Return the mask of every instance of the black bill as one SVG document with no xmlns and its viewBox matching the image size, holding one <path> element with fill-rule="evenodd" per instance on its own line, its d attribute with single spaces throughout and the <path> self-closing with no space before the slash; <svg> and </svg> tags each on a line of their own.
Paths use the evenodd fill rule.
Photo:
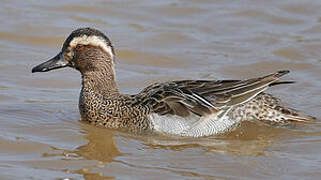
<svg viewBox="0 0 321 180">
<path fill-rule="evenodd" d="M 37 72 L 46 72 L 51 70 L 65 67 L 69 65 L 69 63 L 68 61 L 64 59 L 63 55 L 61 52 L 53 58 L 43 63 L 36 66 L 32 69 L 32 73 Z"/>
</svg>

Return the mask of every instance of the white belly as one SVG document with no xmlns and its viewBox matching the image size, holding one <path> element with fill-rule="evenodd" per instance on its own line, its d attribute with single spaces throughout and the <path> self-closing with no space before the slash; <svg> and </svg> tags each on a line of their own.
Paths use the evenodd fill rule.
<svg viewBox="0 0 321 180">
<path fill-rule="evenodd" d="M 178 116 L 172 115 L 165 115 L 151 114 L 149 118 L 150 118 L 151 125 L 155 131 L 163 133 L 184 136 L 189 136 L 193 137 L 208 136 L 217 134 L 225 132 L 229 130 L 234 124 L 239 121 L 234 121 L 230 119 L 226 116 L 220 118 L 215 114 L 207 116 L 199 117 L 195 115 L 192 115 L 187 118 L 183 118 Z"/>
</svg>

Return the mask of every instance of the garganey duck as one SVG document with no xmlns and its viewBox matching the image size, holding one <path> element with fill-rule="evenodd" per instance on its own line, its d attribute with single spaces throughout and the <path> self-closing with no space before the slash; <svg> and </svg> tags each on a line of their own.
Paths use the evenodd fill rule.
<svg viewBox="0 0 321 180">
<path fill-rule="evenodd" d="M 290 71 L 285 70 L 261 77 L 244 80 L 180 80 L 153 84 L 147 87 L 137 94 L 133 95 L 121 94 L 115 81 L 114 61 L 115 57 L 114 49 L 108 37 L 98 30 L 91 28 L 81 28 L 72 32 L 65 41 L 61 51 L 53 58 L 33 68 L 31 72 L 45 72 L 64 67 L 71 67 L 81 72 L 82 86 L 79 101 L 79 108 L 82 119 L 98 126 L 124 130 L 135 132 L 154 132 L 184 136 L 189 136 L 196 137 L 213 135 L 227 131 L 242 121 L 255 119 L 261 121 L 279 123 L 283 123 L 291 121 L 300 122 L 305 122 L 313 120 L 315 118 L 293 109 L 282 106 L 280 100 L 267 93 L 262 92 L 272 86 L 281 84 L 292 83 L 288 81 L 283 82 L 278 79 Z"/>
</svg>

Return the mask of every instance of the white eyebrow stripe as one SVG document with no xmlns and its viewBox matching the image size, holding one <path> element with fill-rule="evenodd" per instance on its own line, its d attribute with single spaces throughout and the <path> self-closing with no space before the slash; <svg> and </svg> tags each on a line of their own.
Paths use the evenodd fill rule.
<svg viewBox="0 0 321 180">
<path fill-rule="evenodd" d="M 85 45 L 89 45 L 89 44 L 94 46 L 101 47 L 104 51 L 108 53 L 113 60 L 114 56 L 114 55 L 112 51 L 111 46 L 108 46 L 106 40 L 100 37 L 96 36 L 90 36 L 84 35 L 80 37 L 75 37 L 69 44 L 69 45 L 72 49 L 78 45 L 79 44 Z"/>
</svg>

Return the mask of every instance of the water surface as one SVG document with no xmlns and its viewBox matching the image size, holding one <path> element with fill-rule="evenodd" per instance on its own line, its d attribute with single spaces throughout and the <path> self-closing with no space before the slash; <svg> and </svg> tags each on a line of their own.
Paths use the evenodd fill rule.
<svg viewBox="0 0 321 180">
<path fill-rule="evenodd" d="M 278 1 L 274 0 L 212 1 L 205 0 L 171 1 L 167 0 L 157 1 L 115 1 L 84 0 L 48 1 L 32 1 L 3 0 L 1 4 L 0 21 L 0 179 L 61 179 L 65 178 L 78 179 L 321 179 L 321 123 L 301 124 L 283 127 L 270 126 L 255 122 L 243 123 L 232 132 L 217 136 L 196 139 L 190 138 L 151 137 L 137 136 L 110 130 L 94 127 L 80 121 L 77 105 L 80 86 L 80 74 L 72 69 L 57 70 L 49 73 L 31 74 L 31 67 L 55 55 L 60 49 L 64 40 L 72 30 L 81 27 L 96 27 L 108 35 L 116 48 L 117 60 L 117 78 L 121 91 L 128 93 L 136 93 L 152 82 L 179 79 L 240 79 L 267 74 L 283 69 L 288 69 L 292 72 L 284 79 L 298 81 L 293 85 L 286 85 L 273 88 L 269 91 L 290 105 L 318 117 L 321 105 L 321 2 L 313 0 L 292 0 Z"/>
</svg>

